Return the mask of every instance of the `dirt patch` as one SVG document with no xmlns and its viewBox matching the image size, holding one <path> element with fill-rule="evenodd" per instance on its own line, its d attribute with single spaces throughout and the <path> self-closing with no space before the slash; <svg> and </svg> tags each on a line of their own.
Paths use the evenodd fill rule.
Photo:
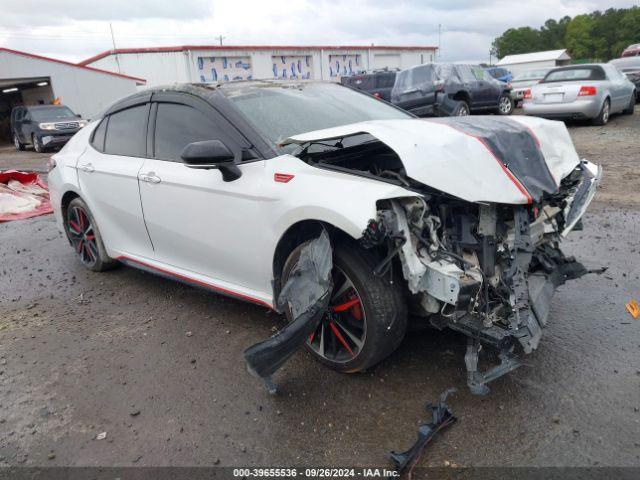
<svg viewBox="0 0 640 480">
<path fill-rule="evenodd" d="M 623 115 L 614 116 L 607 125 L 599 127 L 581 123 L 575 123 L 568 125 L 573 140 L 577 150 L 581 157 L 603 166 L 604 172 L 603 181 L 595 199 L 598 203 L 626 206 L 640 206 L 640 108 L 633 116 Z"/>
</svg>

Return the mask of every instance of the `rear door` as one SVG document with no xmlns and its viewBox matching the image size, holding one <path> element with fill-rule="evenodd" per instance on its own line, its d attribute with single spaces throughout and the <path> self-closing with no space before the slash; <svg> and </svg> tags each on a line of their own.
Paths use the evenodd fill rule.
<svg viewBox="0 0 640 480">
<path fill-rule="evenodd" d="M 106 246 L 115 256 L 128 254 L 149 258 L 153 258 L 153 250 L 143 219 L 138 182 L 138 173 L 145 160 L 146 150 L 147 125 L 150 106 L 148 102 L 142 101 L 110 114 L 104 118 L 92 134 L 91 143 L 79 159 L 77 165 L 79 183 L 83 197 L 95 217 Z"/>
<path fill-rule="evenodd" d="M 456 65 L 455 70 L 459 79 L 462 83 L 464 90 L 470 95 L 470 108 L 473 109 L 482 108 L 484 103 L 482 91 L 478 83 L 478 81 L 469 65 Z"/>
<path fill-rule="evenodd" d="M 492 78 L 491 75 L 482 68 L 478 66 L 471 67 L 474 76 L 477 82 L 476 85 L 476 94 L 478 98 L 478 105 L 484 108 L 497 107 L 502 88 L 497 81 Z"/>
<path fill-rule="evenodd" d="M 270 206 L 263 186 L 264 160 L 247 160 L 253 156 L 250 144 L 210 105 L 195 97 L 177 93 L 155 94 L 150 135 L 151 157 L 145 162 L 140 175 L 140 189 L 145 221 L 155 249 L 155 259 L 163 263 L 219 280 L 216 284 L 224 287 L 225 283 L 260 291 L 263 287 L 255 276 L 256 265 L 260 263 L 260 240 L 265 231 L 263 209 Z M 185 146 L 194 141 L 221 140 L 234 154 L 243 176 L 231 182 L 224 182 L 220 171 L 216 169 L 192 169 L 183 164 L 180 155 Z"/>
</svg>

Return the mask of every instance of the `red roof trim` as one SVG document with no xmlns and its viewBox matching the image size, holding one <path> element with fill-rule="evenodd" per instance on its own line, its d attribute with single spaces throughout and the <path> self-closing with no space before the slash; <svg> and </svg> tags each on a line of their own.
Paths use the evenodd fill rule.
<svg viewBox="0 0 640 480">
<path fill-rule="evenodd" d="M 180 46 L 159 47 L 139 48 L 122 48 L 114 50 L 108 50 L 78 63 L 78 65 L 85 66 L 110 55 L 117 54 L 153 53 L 178 52 L 192 50 L 219 50 L 223 51 L 244 50 L 364 50 L 408 50 L 412 51 L 423 50 L 437 50 L 438 47 L 432 46 L 368 46 L 364 45 L 354 46 L 342 46 L 328 45 L 324 46 L 312 45 L 307 46 L 303 45 L 292 46 L 290 45 L 229 45 L 225 46 L 213 45 L 184 45 Z"/>
<path fill-rule="evenodd" d="M 117 73 L 104 70 L 93 67 L 83 65 L 43 56 L 1 47 L 0 48 L 0 52 L 5 52 L 26 57 L 57 63 L 77 68 L 93 71 L 99 73 L 110 75 L 126 79 L 133 80 L 140 83 L 146 83 L 145 79 Z"/>
</svg>

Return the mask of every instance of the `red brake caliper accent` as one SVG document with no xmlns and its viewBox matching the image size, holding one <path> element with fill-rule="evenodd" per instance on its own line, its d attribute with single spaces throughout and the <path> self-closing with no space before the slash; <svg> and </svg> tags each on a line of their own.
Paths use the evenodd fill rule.
<svg viewBox="0 0 640 480">
<path fill-rule="evenodd" d="M 353 352 L 349 346 L 336 326 L 334 322 L 330 322 L 329 325 L 334 334 L 338 340 L 350 354 L 353 358 L 355 356 Z"/>
<path fill-rule="evenodd" d="M 348 310 L 361 302 L 358 298 L 355 298 L 344 303 L 330 307 L 332 311 L 337 312 L 342 312 Z"/>
</svg>

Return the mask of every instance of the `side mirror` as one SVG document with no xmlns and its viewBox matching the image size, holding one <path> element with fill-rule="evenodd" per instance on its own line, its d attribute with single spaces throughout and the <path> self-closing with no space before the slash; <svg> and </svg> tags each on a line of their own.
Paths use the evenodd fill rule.
<svg viewBox="0 0 640 480">
<path fill-rule="evenodd" d="M 241 171 L 234 163 L 235 157 L 225 144 L 218 140 L 203 141 L 190 143 L 182 150 L 181 157 L 187 167 L 197 169 L 220 169 L 224 181 L 228 182 L 238 179 L 241 175 Z"/>
</svg>

